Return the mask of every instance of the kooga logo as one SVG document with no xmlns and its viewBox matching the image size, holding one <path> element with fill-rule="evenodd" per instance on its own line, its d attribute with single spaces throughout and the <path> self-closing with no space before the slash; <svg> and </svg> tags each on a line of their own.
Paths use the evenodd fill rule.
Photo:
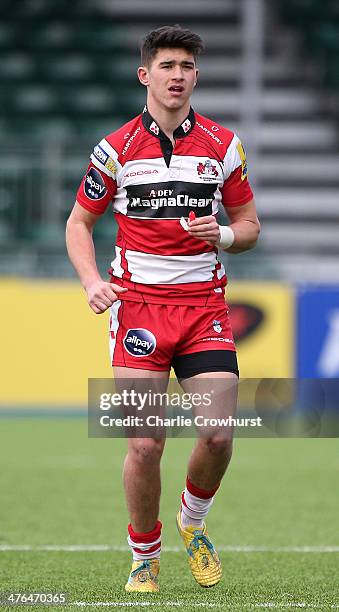
<svg viewBox="0 0 339 612">
<path fill-rule="evenodd" d="M 154 351 L 156 347 L 156 339 L 154 335 L 149 330 L 142 328 L 135 328 L 133 329 L 129 329 L 124 339 L 124 346 L 127 352 L 131 355 L 137 357 L 141 357 L 151 355 Z"/>
</svg>

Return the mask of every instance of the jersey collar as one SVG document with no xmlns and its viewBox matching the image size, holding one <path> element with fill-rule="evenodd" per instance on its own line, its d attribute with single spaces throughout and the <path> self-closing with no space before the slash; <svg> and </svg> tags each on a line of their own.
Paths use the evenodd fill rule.
<svg viewBox="0 0 339 612">
<path fill-rule="evenodd" d="M 167 138 L 167 137 L 150 114 L 146 106 L 143 112 L 142 118 L 142 122 L 147 131 L 158 138 L 161 139 Z M 173 137 L 176 139 L 185 137 L 191 132 L 196 122 L 195 117 L 195 113 L 191 107 L 188 115 L 181 125 L 176 128 L 173 133 Z"/>
</svg>

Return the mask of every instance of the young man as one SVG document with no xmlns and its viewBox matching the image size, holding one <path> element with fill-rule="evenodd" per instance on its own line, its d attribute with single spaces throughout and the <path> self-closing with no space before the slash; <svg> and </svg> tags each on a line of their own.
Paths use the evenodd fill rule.
<svg viewBox="0 0 339 612">
<path fill-rule="evenodd" d="M 238 137 L 230 131 L 193 111 L 189 102 L 198 77 L 196 61 L 204 46 L 199 36 L 178 26 L 165 26 L 148 34 L 142 46 L 138 79 L 147 88 L 147 106 L 142 114 L 102 140 L 94 149 L 88 169 L 77 194 L 77 200 L 67 224 L 67 243 L 69 255 L 87 294 L 90 307 L 98 315 L 110 308 L 110 336 L 112 363 L 115 379 L 132 379 L 134 388 L 143 380 L 152 380 L 162 392 L 166 390 L 172 365 L 185 393 L 211 391 L 211 378 L 218 389 L 214 399 L 213 411 L 234 415 L 236 406 L 237 359 L 224 296 L 226 281 L 225 270 L 217 258 L 218 248 L 237 253 L 254 247 L 260 231 L 251 189 L 248 182 L 245 154 Z M 124 483 L 130 520 L 128 541 L 133 554 L 133 565 L 126 587 L 127 591 L 154 592 L 159 590 L 158 579 L 161 543 L 161 523 L 158 518 L 160 494 L 160 462 L 165 439 L 151 438 L 129 438 L 124 470 Z M 188 463 L 186 484 L 177 518 L 177 527 L 186 547 L 193 576 L 201 586 L 214 586 L 221 578 L 221 567 L 219 557 L 208 536 L 204 521 L 231 457 L 232 437 L 211 429 L 207 435 L 198 439 Z M 110 282 L 103 281 L 97 270 L 92 235 L 93 226 L 111 202 L 119 228 Z M 229 227 L 219 227 L 215 217 L 220 203 L 226 208 L 230 222 Z M 138 351 L 131 340 L 140 339 Z"/>
</svg>

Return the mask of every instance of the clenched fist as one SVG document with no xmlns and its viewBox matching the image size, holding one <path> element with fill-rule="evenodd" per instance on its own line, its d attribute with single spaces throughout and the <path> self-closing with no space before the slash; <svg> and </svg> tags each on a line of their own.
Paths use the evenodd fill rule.
<svg viewBox="0 0 339 612">
<path fill-rule="evenodd" d="M 220 238 L 220 232 L 219 225 L 213 215 L 195 218 L 190 213 L 190 217 L 188 223 L 188 232 L 192 237 L 203 240 L 209 244 L 215 245 L 219 242 Z"/>
<path fill-rule="evenodd" d="M 101 314 L 105 312 L 115 301 L 119 299 L 119 295 L 129 290 L 127 288 L 123 288 L 118 285 L 100 280 L 95 282 L 88 287 L 86 287 L 86 291 L 89 305 L 93 311 L 97 314 Z"/>
</svg>

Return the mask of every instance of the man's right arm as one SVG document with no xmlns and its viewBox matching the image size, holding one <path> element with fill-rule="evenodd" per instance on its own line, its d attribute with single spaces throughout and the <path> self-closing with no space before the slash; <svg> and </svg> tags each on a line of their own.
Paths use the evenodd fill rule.
<svg viewBox="0 0 339 612">
<path fill-rule="evenodd" d="M 119 298 L 120 294 L 128 290 L 115 284 L 103 281 L 97 268 L 95 256 L 95 252 L 92 234 L 93 234 L 93 228 L 99 217 L 99 215 L 92 213 L 84 208 L 77 202 L 76 202 L 67 222 L 66 231 L 66 243 L 69 257 L 87 294 L 88 302 L 91 308 L 96 314 L 100 314 L 104 312 Z"/>
</svg>

